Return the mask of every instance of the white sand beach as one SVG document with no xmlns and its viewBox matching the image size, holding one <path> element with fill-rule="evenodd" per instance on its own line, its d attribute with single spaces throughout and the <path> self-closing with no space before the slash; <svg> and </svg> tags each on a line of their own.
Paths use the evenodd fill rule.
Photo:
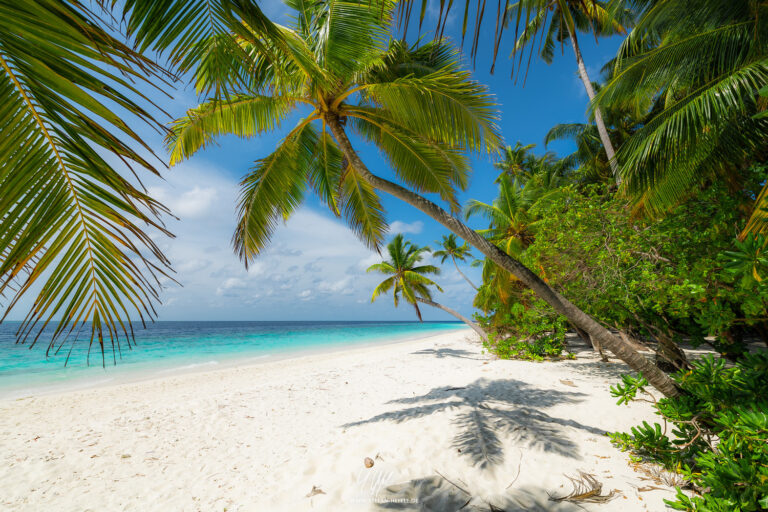
<svg viewBox="0 0 768 512">
<path fill-rule="evenodd" d="M 585 350 L 574 360 L 544 363 L 492 360 L 464 330 L 419 340 L 295 358 L 249 366 L 0 402 L 0 509 L 18 511 L 177 511 L 270 511 L 477 510 L 632 511 L 662 511 L 673 492 L 631 467 L 628 455 L 615 450 L 603 432 L 625 429 L 654 417 L 647 403 L 617 407 L 608 389 L 626 369 L 621 362 L 602 363 Z M 564 496 L 573 489 L 568 478 L 582 471 L 602 482 L 603 495 L 614 491 L 615 498 L 604 503 L 551 502 L 550 496 Z M 365 457 L 374 460 L 373 468 L 365 468 Z"/>
</svg>

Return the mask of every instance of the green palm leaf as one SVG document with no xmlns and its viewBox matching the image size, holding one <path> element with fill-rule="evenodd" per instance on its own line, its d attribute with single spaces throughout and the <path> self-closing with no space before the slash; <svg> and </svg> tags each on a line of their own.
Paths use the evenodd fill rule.
<svg viewBox="0 0 768 512">
<path fill-rule="evenodd" d="M 11 295 L 3 319 L 16 307 L 24 296 L 39 288 L 35 301 L 18 329 L 18 341 L 37 340 L 48 325 L 52 326 L 49 350 L 60 348 L 68 333 L 85 326 L 103 353 L 110 338 L 116 354 L 122 339 L 132 344 L 131 316 L 146 320 L 154 318 L 159 276 L 166 275 L 169 263 L 141 225 L 168 234 L 157 217 L 165 208 L 133 185 L 107 162 L 105 153 L 157 174 L 157 169 L 129 144 L 150 150 L 123 118 L 134 118 L 157 126 L 153 118 L 154 107 L 134 84 L 163 76 L 163 71 L 100 28 L 97 15 L 79 3 L 42 1 L 32 2 L 0 2 L 0 127 L 6 136 L 0 143 L 0 220 L 0 292 Z"/>
</svg>

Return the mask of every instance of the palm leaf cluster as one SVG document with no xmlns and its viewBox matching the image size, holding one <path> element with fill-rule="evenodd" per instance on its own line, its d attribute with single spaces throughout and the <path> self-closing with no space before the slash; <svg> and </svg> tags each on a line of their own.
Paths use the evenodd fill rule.
<svg viewBox="0 0 768 512">
<path fill-rule="evenodd" d="M 768 83 L 768 22 L 768 5 L 750 0 L 686 2 L 681 0 L 639 1 L 642 13 L 636 26 L 624 42 L 614 63 L 611 77 L 597 96 L 595 105 L 635 110 L 638 117 L 652 113 L 640 129 L 623 144 L 617 155 L 628 191 L 651 211 L 659 211 L 677 203 L 711 179 L 732 180 L 740 167 L 765 151 L 764 135 L 768 120 L 756 115 L 764 108 L 757 92 Z M 750 229 L 765 229 L 765 225 L 759 227 L 752 221 Z"/>
<path fill-rule="evenodd" d="M 422 317 L 418 304 L 419 299 L 433 300 L 430 286 L 442 291 L 441 287 L 427 276 L 440 274 L 440 270 L 437 266 L 420 264 L 424 258 L 424 254 L 430 252 L 429 247 L 419 247 L 410 242 L 405 240 L 402 234 L 397 234 L 387 245 L 389 260 L 369 266 L 367 271 L 385 274 L 390 276 L 383 281 L 375 288 L 370 302 L 375 301 L 378 297 L 391 291 L 395 306 L 399 305 L 401 297 L 414 307 L 420 322 Z"/>
<path fill-rule="evenodd" d="M 103 14 L 77 2 L 48 1 L 13 2 L 2 0 L 0 6 L 0 124 L 3 134 L 0 149 L 0 291 L 7 299 L 3 319 L 25 298 L 36 293 L 32 306 L 18 329 L 18 340 L 35 342 L 47 325 L 53 334 L 48 348 L 60 348 L 72 330 L 85 328 L 103 350 L 106 339 L 119 346 L 121 338 L 130 344 L 132 333 L 130 318 L 153 319 L 161 276 L 167 276 L 168 262 L 146 229 L 169 235 L 158 216 L 167 210 L 112 165 L 115 160 L 156 175 L 159 171 L 150 160 L 151 151 L 124 118 L 158 127 L 154 117 L 158 111 L 141 92 L 150 79 L 165 79 L 163 70 L 103 29 Z"/>
<path fill-rule="evenodd" d="M 434 194 L 455 210 L 460 209 L 455 192 L 466 188 L 469 170 L 466 151 L 492 151 L 500 142 L 495 123 L 497 116 L 492 96 L 459 65 L 458 51 L 442 40 L 413 45 L 391 39 L 389 32 L 396 3 L 389 0 L 367 1 L 287 1 L 294 13 L 290 27 L 279 27 L 280 42 L 255 31 L 239 30 L 228 34 L 237 46 L 235 58 L 195 76 L 197 90 L 211 93 L 202 104 L 174 123 L 167 141 L 172 164 L 189 157 L 225 133 L 250 138 L 279 127 L 295 111 L 305 114 L 272 153 L 258 160 L 242 182 L 238 224 L 232 243 L 246 264 L 265 247 L 276 227 L 301 205 L 308 190 L 314 192 L 336 216 L 342 217 L 369 247 L 379 248 L 388 229 L 380 196 L 344 157 L 328 125 L 328 120 L 337 120 L 361 139 L 377 146 L 386 158 L 399 181 L 417 192 Z M 211 37 L 208 52 L 218 51 L 217 37 Z"/>
</svg>

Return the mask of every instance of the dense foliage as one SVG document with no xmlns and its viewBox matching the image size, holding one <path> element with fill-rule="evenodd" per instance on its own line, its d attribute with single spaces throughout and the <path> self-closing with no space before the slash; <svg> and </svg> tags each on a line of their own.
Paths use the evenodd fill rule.
<svg viewBox="0 0 768 512">
<path fill-rule="evenodd" d="M 727 367 L 724 360 L 709 356 L 692 364 L 691 370 L 679 373 L 674 377 L 686 394 L 677 398 L 662 398 L 653 405 L 664 424 L 646 422 L 632 429 L 632 433 L 613 433 L 612 440 L 622 449 L 631 451 L 639 458 L 655 462 L 683 475 L 695 493 L 692 497 L 678 489 L 676 500 L 668 502 L 675 509 L 721 512 L 765 510 L 768 506 L 768 444 L 765 439 L 768 428 L 768 401 L 764 395 L 768 383 L 768 352 L 746 355 L 735 366 Z M 620 404 L 649 396 L 656 401 L 646 390 L 647 382 L 644 378 L 626 376 L 621 383 L 612 389 Z"/>
</svg>

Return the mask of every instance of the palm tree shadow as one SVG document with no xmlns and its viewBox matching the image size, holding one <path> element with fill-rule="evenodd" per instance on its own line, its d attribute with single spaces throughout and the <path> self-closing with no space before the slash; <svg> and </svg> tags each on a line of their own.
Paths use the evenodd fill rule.
<svg viewBox="0 0 768 512">
<path fill-rule="evenodd" d="M 476 353 L 467 350 L 446 348 L 441 348 L 439 349 L 425 349 L 414 352 L 411 354 L 418 355 L 432 355 L 438 358 L 449 358 L 447 357 L 461 358 L 479 360 L 485 360 L 488 358 L 478 357 Z"/>
<path fill-rule="evenodd" d="M 421 396 L 403 398 L 387 402 L 393 404 L 402 404 L 408 407 L 378 415 L 366 420 L 345 424 L 345 428 L 383 421 L 401 422 L 430 415 L 440 411 L 458 410 L 453 422 L 457 430 L 452 445 L 475 466 L 485 469 L 504 463 L 504 437 L 515 444 L 571 458 L 579 458 L 579 448 L 567 433 L 569 429 L 579 429 L 601 436 L 605 431 L 571 420 L 549 415 L 542 410 L 559 404 L 580 402 L 585 394 L 558 390 L 535 388 L 524 382 L 512 379 L 487 380 L 480 379 L 465 387 L 457 388 L 436 388 Z"/>
<path fill-rule="evenodd" d="M 405 482 L 387 487 L 376 495 L 376 510 L 426 511 L 430 512 L 457 511 L 461 510 L 489 512 L 495 510 L 502 510 L 506 512 L 568 512 L 578 510 L 577 506 L 568 503 L 551 501 L 546 490 L 540 488 L 520 487 L 509 491 L 501 496 L 495 496 L 487 501 L 471 494 L 466 490 L 438 475 L 434 475 Z"/>
</svg>

